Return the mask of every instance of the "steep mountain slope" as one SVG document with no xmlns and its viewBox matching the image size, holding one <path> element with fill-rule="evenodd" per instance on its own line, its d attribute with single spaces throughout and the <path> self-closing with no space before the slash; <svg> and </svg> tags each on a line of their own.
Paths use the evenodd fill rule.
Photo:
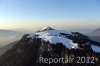
<svg viewBox="0 0 100 66">
<path fill-rule="evenodd" d="M 35 66 L 33 65 L 38 66 L 74 66 L 72 65 L 81 66 L 99 66 L 100 62 L 100 43 L 90 40 L 88 37 L 78 32 L 74 32 L 59 30 L 54 29 L 52 30 L 49 29 L 44 31 L 44 29 L 41 31 L 37 32 L 33 34 L 28 34 L 24 35 L 20 41 L 13 46 L 13 48 L 12 48 L 5 53 L 5 54 L 0 57 L 0 66 Z M 51 59 L 57 58 L 55 59 L 64 58 L 68 58 L 66 57 L 70 56 L 74 58 L 72 62 L 65 63 L 61 62 L 55 63 L 50 63 L 46 62 L 48 63 L 40 62 L 39 59 L 40 57 L 47 58 L 53 58 Z M 86 61 L 84 62 L 77 63 L 78 59 L 77 57 L 93 57 L 96 59 L 91 60 L 92 58 L 88 60 L 93 62 L 95 63 L 86 63 Z M 45 29 L 47 29 L 46 27 Z"/>
</svg>

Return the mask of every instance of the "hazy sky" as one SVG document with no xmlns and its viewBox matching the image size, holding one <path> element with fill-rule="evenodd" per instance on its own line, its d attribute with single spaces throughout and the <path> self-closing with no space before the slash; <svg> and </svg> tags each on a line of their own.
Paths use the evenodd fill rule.
<svg viewBox="0 0 100 66">
<path fill-rule="evenodd" d="M 50 26 L 56 28 L 65 28 L 70 29 L 68 28 L 75 29 L 73 28 L 77 29 L 82 28 L 82 29 L 87 28 L 92 29 L 100 27 L 100 0 L 0 0 L 0 28 L 3 29 L 32 29 L 39 28 L 47 26 Z"/>
</svg>

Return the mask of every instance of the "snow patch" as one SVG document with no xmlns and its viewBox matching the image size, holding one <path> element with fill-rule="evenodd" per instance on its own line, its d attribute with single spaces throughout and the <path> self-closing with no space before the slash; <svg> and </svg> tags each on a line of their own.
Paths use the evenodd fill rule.
<svg viewBox="0 0 100 66">
<path fill-rule="evenodd" d="M 35 35 L 33 34 L 31 34 L 26 37 L 29 38 L 34 39 L 35 37 Z"/>
<path fill-rule="evenodd" d="M 92 45 L 91 47 L 93 51 L 98 52 L 100 53 L 100 47 L 98 46 Z"/>
<path fill-rule="evenodd" d="M 56 36 L 39 36 L 39 38 L 41 38 L 46 41 L 48 41 L 53 44 L 60 43 L 61 43 L 66 46 L 66 47 L 70 49 L 73 48 L 78 48 L 78 44 L 73 43 L 72 40 L 71 40 L 67 38 Z"/>
<path fill-rule="evenodd" d="M 58 30 L 47 30 L 49 31 L 45 31 L 36 33 L 36 34 L 41 35 L 47 35 L 45 34 L 56 36 L 61 34 L 59 33 L 63 33 L 73 35 L 70 31 Z"/>
<path fill-rule="evenodd" d="M 43 29 L 39 30 L 39 32 L 51 30 L 55 30 L 50 27 L 44 27 Z"/>
<path fill-rule="evenodd" d="M 48 30 L 50 31 L 46 31 L 35 33 L 40 36 L 37 37 L 44 39 L 42 40 L 48 41 L 53 44 L 60 43 L 61 43 L 66 46 L 66 47 L 70 49 L 73 48 L 78 48 L 78 44 L 71 42 L 73 41 L 69 39 L 60 35 L 60 33 L 63 33 L 71 35 L 73 34 L 70 32 L 65 31 L 61 30 Z"/>
<path fill-rule="evenodd" d="M 61 36 L 60 32 L 61 33 L 64 33 L 70 35 L 74 35 L 70 32 L 69 32 L 62 30 L 47 30 L 49 31 L 45 31 L 34 33 L 36 34 L 31 34 L 28 36 L 26 37 L 29 38 L 33 39 L 35 37 L 43 39 L 44 41 L 48 41 L 52 44 L 62 43 L 64 45 L 68 48 L 70 49 L 73 48 L 78 48 L 78 44 L 77 43 L 73 43 L 72 40 L 68 39 L 67 37 Z"/>
</svg>

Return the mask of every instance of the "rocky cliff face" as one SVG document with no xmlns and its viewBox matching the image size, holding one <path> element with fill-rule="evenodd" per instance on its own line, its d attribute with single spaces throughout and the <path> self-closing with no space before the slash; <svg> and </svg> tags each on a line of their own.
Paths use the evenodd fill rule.
<svg viewBox="0 0 100 66">
<path fill-rule="evenodd" d="M 64 40 L 62 43 L 62 41 L 59 42 L 58 36 L 58 32 L 56 30 L 57 34 L 55 36 L 54 32 L 55 33 L 53 30 L 54 33 L 50 33 L 50 31 L 48 35 L 46 32 L 45 36 L 46 36 L 45 39 L 44 38 L 44 33 L 39 33 L 32 35 L 34 34 L 27 34 L 23 36 L 21 40 L 3 55 L 0 58 L 0 66 L 35 66 L 33 65 L 38 66 L 76 66 L 74 65 L 79 66 L 79 65 L 82 66 L 99 66 L 100 62 L 100 54 L 98 49 L 98 53 L 97 50 L 94 50 L 94 46 L 98 46 L 99 48 L 100 44 L 91 40 L 86 36 L 80 33 L 76 32 L 72 32 L 71 34 L 62 32 L 59 33 L 60 38 L 59 36 L 59 38 L 63 39 L 66 38 L 68 38 L 65 40 L 68 42 L 68 39 L 72 41 L 70 42 L 73 42 L 73 44 L 70 49 L 69 45 L 67 45 L 66 46 L 63 42 L 66 42 Z M 49 41 L 50 39 L 47 41 L 48 38 L 46 38 L 48 36 L 52 37 L 53 38 L 58 39 L 58 42 L 53 43 L 52 41 Z M 65 38 L 62 38 L 60 37 L 64 37 Z M 77 46 L 72 46 L 75 45 Z M 62 59 L 63 57 L 63 61 Z M 67 44 L 69 43 L 66 43 Z"/>
</svg>

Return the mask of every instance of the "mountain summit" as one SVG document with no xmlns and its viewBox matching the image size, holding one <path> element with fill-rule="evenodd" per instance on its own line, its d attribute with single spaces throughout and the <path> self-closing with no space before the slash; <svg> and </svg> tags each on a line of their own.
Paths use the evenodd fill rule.
<svg viewBox="0 0 100 66">
<path fill-rule="evenodd" d="M 45 31 L 52 30 L 55 30 L 53 28 L 49 27 L 45 27 L 41 29 L 37 32 Z"/>
</svg>

